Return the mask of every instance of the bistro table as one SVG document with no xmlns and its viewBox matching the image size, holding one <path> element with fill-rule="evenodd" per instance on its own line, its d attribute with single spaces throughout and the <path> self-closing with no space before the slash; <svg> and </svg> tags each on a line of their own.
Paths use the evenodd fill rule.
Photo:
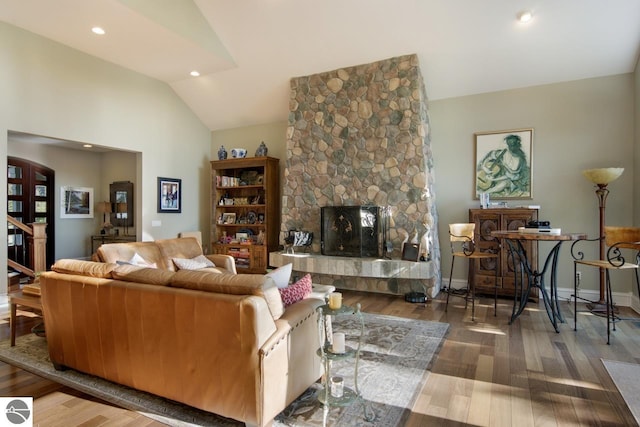
<svg viewBox="0 0 640 427">
<path fill-rule="evenodd" d="M 558 321 L 565 323 L 559 308 L 557 290 L 557 267 L 559 251 L 563 241 L 583 239 L 587 237 L 585 233 L 566 233 L 554 234 L 550 232 L 498 231 L 492 231 L 490 236 L 506 241 L 509 247 L 509 258 L 512 262 L 514 271 L 514 303 L 509 324 L 513 323 L 523 311 L 529 298 L 530 292 L 533 287 L 539 288 L 543 298 L 544 305 L 550 320 L 556 332 L 559 332 Z M 533 270 L 527 258 L 526 251 L 522 241 L 551 241 L 556 243 L 548 254 L 541 271 Z M 549 291 L 546 290 L 545 277 L 550 267 L 551 269 L 550 276 Z"/>
</svg>

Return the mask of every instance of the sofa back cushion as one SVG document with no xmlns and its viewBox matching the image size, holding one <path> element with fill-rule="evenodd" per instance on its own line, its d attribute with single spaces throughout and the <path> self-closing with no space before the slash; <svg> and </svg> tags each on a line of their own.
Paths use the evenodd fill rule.
<svg viewBox="0 0 640 427">
<path fill-rule="evenodd" d="M 118 265 L 114 263 L 105 263 L 72 259 L 60 259 L 53 264 L 51 270 L 60 273 L 101 278 L 112 278 L 112 272 Z"/>
<path fill-rule="evenodd" d="M 196 238 L 192 237 L 185 237 L 183 238 L 160 239 L 155 241 L 163 259 L 163 262 L 167 269 L 171 271 L 177 271 L 172 258 L 185 259 L 192 259 L 203 253 L 201 247 Z"/>
<path fill-rule="evenodd" d="M 108 263 L 129 263 L 137 255 L 143 259 L 146 263 L 151 264 L 155 263 L 157 268 L 165 270 L 169 269 L 158 246 L 152 241 L 140 242 L 116 243 L 104 244 L 99 247 L 96 252 L 99 260 Z"/>
<path fill-rule="evenodd" d="M 284 307 L 282 299 L 273 279 L 263 275 L 253 274 L 219 274 L 200 271 L 188 270 L 179 270 L 172 277 L 170 286 L 182 288 L 227 294 L 240 295 L 253 295 L 263 297 L 266 301 L 269 309 L 274 320 L 279 319 L 284 312 Z"/>
<path fill-rule="evenodd" d="M 111 271 L 112 277 L 117 280 L 132 282 L 164 286 L 169 286 L 169 285 L 174 274 L 174 272 L 155 268 L 148 268 L 132 265 L 128 265 L 117 265 L 117 267 Z"/>
</svg>

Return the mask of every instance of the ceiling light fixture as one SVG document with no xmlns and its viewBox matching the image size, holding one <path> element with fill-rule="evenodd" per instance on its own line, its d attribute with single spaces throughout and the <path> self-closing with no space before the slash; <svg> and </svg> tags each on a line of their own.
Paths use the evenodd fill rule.
<svg viewBox="0 0 640 427">
<path fill-rule="evenodd" d="M 525 23 L 530 22 L 533 16 L 531 12 L 529 11 L 524 11 L 520 13 L 517 16 L 520 23 Z"/>
<path fill-rule="evenodd" d="M 200 73 L 198 71 L 194 70 L 195 71 L 191 71 L 190 74 L 191 76 L 196 77 L 200 76 Z"/>
<path fill-rule="evenodd" d="M 91 148 L 94 147 L 90 144 L 83 144 L 83 147 L 86 148 Z"/>
<path fill-rule="evenodd" d="M 107 34 L 106 33 L 106 32 L 103 28 L 96 26 L 97 27 L 93 27 L 91 30 L 94 34 L 101 35 Z"/>
</svg>

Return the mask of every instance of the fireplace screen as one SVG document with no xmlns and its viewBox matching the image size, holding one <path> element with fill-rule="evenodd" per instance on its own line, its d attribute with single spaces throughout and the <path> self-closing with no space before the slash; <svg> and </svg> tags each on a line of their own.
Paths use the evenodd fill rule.
<svg viewBox="0 0 640 427">
<path fill-rule="evenodd" d="M 380 227 L 379 223 L 380 213 L 380 208 L 376 206 L 335 206 L 321 208 L 321 233 L 322 237 L 321 250 L 323 255 L 362 257 L 380 257 L 379 237 Z"/>
</svg>

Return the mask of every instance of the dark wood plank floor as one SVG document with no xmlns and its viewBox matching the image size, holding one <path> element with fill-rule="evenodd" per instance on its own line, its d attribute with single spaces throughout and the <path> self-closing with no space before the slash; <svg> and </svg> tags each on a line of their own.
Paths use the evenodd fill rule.
<svg viewBox="0 0 640 427">
<path fill-rule="evenodd" d="M 511 310 L 511 300 L 499 299 L 498 316 L 493 316 L 493 300 L 481 297 L 476 307 L 476 322 L 470 320 L 470 307 L 465 311 L 462 299 L 453 299 L 446 314 L 442 297 L 423 305 L 408 303 L 400 296 L 344 291 L 345 304 L 361 303 L 363 311 L 417 319 L 447 322 L 452 326 L 406 425 L 413 426 L 623 426 L 636 425 L 634 418 L 601 363 L 601 358 L 640 364 L 640 320 L 620 322 L 609 347 L 606 343 L 606 320 L 586 313 L 579 313 L 579 331 L 573 332 L 573 304 L 561 303 L 568 323 L 560 325 L 560 333 L 555 333 L 543 308 L 531 303 L 519 319 L 512 325 L 507 324 Z M 160 424 L 133 412 L 125 410 L 0 362 L 0 396 L 34 396 L 34 426 L 156 426 Z M 29 333 L 39 319 L 33 312 L 19 310 L 18 335 Z M 9 337 L 8 315 L 3 315 L 0 324 L 0 340 Z M 639 317 L 624 306 L 621 314 L 631 317 Z"/>
</svg>

